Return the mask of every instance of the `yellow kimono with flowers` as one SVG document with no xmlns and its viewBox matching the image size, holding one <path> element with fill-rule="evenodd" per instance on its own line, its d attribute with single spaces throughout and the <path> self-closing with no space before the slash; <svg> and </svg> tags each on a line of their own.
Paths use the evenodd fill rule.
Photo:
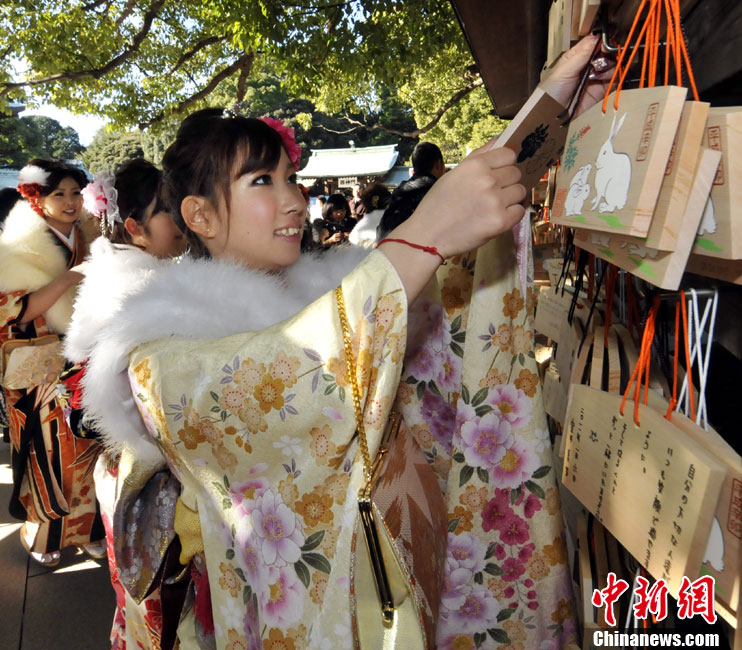
<svg viewBox="0 0 742 650">
<path fill-rule="evenodd" d="M 350 547 L 357 506 L 355 497 L 362 483 L 361 466 L 356 462 L 355 417 L 348 383 L 342 333 L 334 293 L 326 294 L 289 320 L 259 332 L 243 333 L 212 341 L 169 340 L 141 346 L 130 359 L 130 375 L 145 423 L 183 486 L 182 502 L 198 514 L 209 580 L 217 649 L 274 647 L 351 648 L 352 638 L 349 604 Z M 365 411 L 365 423 L 372 454 L 378 445 L 401 373 L 406 326 L 406 299 L 398 277 L 382 253 L 373 253 L 342 281 Z M 187 648 L 186 631 L 182 624 L 181 641 Z"/>
<path fill-rule="evenodd" d="M 207 341 L 167 340 L 141 346 L 130 358 L 130 379 L 147 427 L 183 486 L 183 504 L 198 514 L 211 595 L 216 643 L 218 650 L 353 648 L 350 612 L 350 547 L 362 475 L 354 436 L 355 422 L 335 297 L 331 291 L 288 320 L 266 329 Z M 367 433 L 373 455 L 393 404 L 402 414 L 437 475 L 450 512 L 446 568 L 437 633 L 437 648 L 562 648 L 575 637 L 572 599 L 561 534 L 561 516 L 533 352 L 532 309 L 520 289 L 512 237 L 507 233 L 474 254 L 449 261 L 409 311 L 397 276 L 382 253 L 374 252 L 342 281 L 358 370 Z M 200 625 L 185 620 L 180 629 L 182 648 L 199 647 Z"/>
</svg>

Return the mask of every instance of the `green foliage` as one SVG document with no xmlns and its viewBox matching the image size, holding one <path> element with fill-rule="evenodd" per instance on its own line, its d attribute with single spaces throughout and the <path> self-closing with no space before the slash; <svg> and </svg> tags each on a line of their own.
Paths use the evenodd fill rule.
<svg viewBox="0 0 742 650">
<path fill-rule="evenodd" d="M 117 166 L 131 158 L 146 157 L 144 142 L 146 135 L 138 132 L 119 133 L 106 131 L 102 128 L 95 136 L 86 150 L 82 157 L 85 167 L 93 174 L 114 172 Z"/>
<path fill-rule="evenodd" d="M 282 109 L 303 132 L 305 146 L 343 146 L 351 138 L 361 145 L 398 143 L 405 159 L 418 136 L 438 143 L 451 163 L 502 129 L 500 122 L 489 115 L 490 104 L 482 88 L 466 93 L 479 82 L 469 69 L 473 62 L 449 2 L 425 0 L 351 0 L 339 3 L 313 0 L 292 3 L 234 0 L 91 0 L 84 2 L 35 1 L 32 11 L 27 0 L 4 0 L 0 11 L 0 85 L 0 105 L 11 99 L 28 103 L 49 102 L 77 113 L 90 113 L 105 117 L 116 131 L 150 127 L 167 141 L 173 136 L 168 125 L 190 111 L 208 105 L 248 103 L 253 113 L 275 113 L 278 99 L 289 98 Z M 459 91 L 465 93 L 432 129 L 419 133 Z M 153 140 L 142 145 L 147 157 L 154 158 L 163 147 Z M 268 70 L 274 77 L 267 82 L 263 75 Z M 21 60 L 28 70 L 17 69 Z"/>
<path fill-rule="evenodd" d="M 5 117 L 0 119 L 0 167 L 11 167 L 18 168 L 24 165 L 30 158 L 39 157 L 62 159 L 75 159 L 84 149 L 80 143 L 77 132 L 69 127 L 63 127 L 56 120 L 42 116 L 30 116 L 21 118 Z"/>
</svg>

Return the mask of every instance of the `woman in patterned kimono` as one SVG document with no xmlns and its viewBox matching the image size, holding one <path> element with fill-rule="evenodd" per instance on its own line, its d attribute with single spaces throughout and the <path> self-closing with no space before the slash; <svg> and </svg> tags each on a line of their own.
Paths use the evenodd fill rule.
<svg viewBox="0 0 742 650">
<path fill-rule="evenodd" d="M 93 488 L 93 469 L 99 448 L 96 442 L 75 437 L 70 426 L 70 408 L 58 393 L 59 368 L 46 383 L 23 388 L 5 389 L 9 421 L 14 487 L 9 508 L 12 515 L 26 522 L 21 529 L 21 541 L 34 560 L 49 567 L 59 563 L 61 548 L 77 544 L 98 559 L 105 555 L 104 535 Z M 81 189 L 86 182 L 85 176 L 77 167 L 35 158 L 19 173 L 19 190 L 26 199 L 18 202 L 6 219 L 0 238 L 0 343 L 15 339 L 30 339 L 53 333 L 63 336 L 69 323 L 77 285 L 83 276 L 80 266 L 95 228 L 86 230 L 80 220 L 82 206 Z"/>
<path fill-rule="evenodd" d="M 144 159 L 134 159 L 122 164 L 114 178 L 97 178 L 83 190 L 85 208 L 101 220 L 104 234 L 93 243 L 86 264 L 86 276 L 79 286 L 75 307 L 64 344 L 65 357 L 79 366 L 82 377 L 82 406 L 86 407 L 86 398 L 102 386 L 98 376 L 106 374 L 105 360 L 93 354 L 98 338 L 105 337 L 110 321 L 119 317 L 121 300 L 167 260 L 183 253 L 186 239 L 163 204 L 160 189 L 162 172 Z M 159 462 L 151 463 L 144 457 L 134 460 L 130 449 L 108 445 L 95 467 L 95 487 L 106 532 L 109 566 L 117 603 L 111 634 L 112 649 L 139 648 L 143 650 L 160 650 L 162 646 L 164 613 L 162 609 L 161 589 L 165 571 L 159 570 L 169 551 L 177 557 L 180 550 L 170 546 L 175 501 L 180 491 L 177 481 Z M 112 433 L 128 426 L 126 419 L 111 417 L 88 423 L 107 441 Z M 146 545 L 140 540 L 136 559 L 122 552 L 124 545 L 139 534 L 139 528 L 151 528 L 154 545 Z M 133 560 L 139 564 L 138 580 L 130 580 Z M 105 399 L 116 400 L 119 395 L 104 393 Z M 176 623 L 179 611 L 176 605 L 175 617 Z"/>
<path fill-rule="evenodd" d="M 351 552 L 358 489 L 363 485 L 343 339 L 334 289 L 340 283 L 345 297 L 366 431 L 373 456 L 393 405 L 402 413 L 436 475 L 449 512 L 440 608 L 435 604 L 436 639 L 427 638 L 427 648 L 563 647 L 575 638 L 571 588 L 561 540 L 561 518 L 534 361 L 528 353 L 532 335 L 509 230 L 522 218 L 524 190 L 510 150 L 483 146 L 437 183 L 413 215 L 371 253 L 351 247 L 329 252 L 322 259 L 298 255 L 305 204 L 295 184 L 296 149 L 284 127 L 208 108 L 185 119 L 163 161 L 167 200 L 187 231 L 192 256 L 155 274 L 126 300 L 101 349 L 121 389 L 128 366 L 131 394 L 143 421 L 130 429 L 133 444 L 161 453 L 182 486 L 174 524 L 182 546 L 181 563 L 189 563 L 194 587 L 178 630 L 179 647 L 223 650 L 353 648 Z M 566 104 L 596 41 L 588 38 L 557 67 L 547 83 L 549 92 Z M 121 405 L 136 419 L 129 401 Z"/>
</svg>

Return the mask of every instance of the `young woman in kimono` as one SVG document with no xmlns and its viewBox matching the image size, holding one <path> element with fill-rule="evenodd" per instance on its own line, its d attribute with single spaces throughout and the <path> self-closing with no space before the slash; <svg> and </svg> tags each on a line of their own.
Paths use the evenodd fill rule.
<svg viewBox="0 0 742 650">
<path fill-rule="evenodd" d="M 184 565 L 189 562 L 194 588 L 177 632 L 181 648 L 215 647 L 221 650 L 352 647 L 351 542 L 362 478 L 335 286 L 342 286 L 372 457 L 394 403 L 413 422 L 412 433 L 439 477 L 450 516 L 440 608 L 435 604 L 437 639 L 427 638 L 428 647 L 492 647 L 496 644 L 561 647 L 574 636 L 570 585 L 560 536 L 560 514 L 553 473 L 545 469 L 551 447 L 537 429 L 545 425 L 530 356 L 515 354 L 518 377 L 501 376 L 502 359 L 485 369 L 472 353 L 482 386 L 457 361 L 443 362 L 441 379 L 421 382 L 432 353 L 468 344 L 461 323 L 491 326 L 524 327 L 499 321 L 524 317 L 510 229 L 522 218 L 525 193 L 512 151 L 485 145 L 439 181 L 411 217 L 372 253 L 351 247 L 328 252 L 320 259 L 298 253 L 306 204 L 296 186 L 297 148 L 286 128 L 208 108 L 185 119 L 163 160 L 167 201 L 187 232 L 192 256 L 156 273 L 125 301 L 101 353 L 110 355 L 111 376 L 122 391 L 125 368 L 143 423 L 129 432 L 142 438 L 131 443 L 161 454 L 183 487 L 174 517 Z M 596 41 L 590 38 L 564 57 L 547 82 L 547 90 L 566 105 Z M 436 306 L 425 289 L 446 257 L 453 259 L 442 279 L 442 301 Z M 487 299 L 491 288 L 501 293 L 503 277 L 511 289 L 494 308 Z M 416 343 L 406 355 L 408 308 Z M 446 324 L 441 310 L 451 307 L 462 317 Z M 433 395 L 446 401 L 427 400 L 426 388 L 439 383 Z M 525 564 L 536 554 L 539 561 L 529 576 Z M 487 485 L 485 462 L 498 488 Z M 482 246 L 483 255 L 465 255 Z M 529 342 L 518 330 L 521 348 Z M 406 356 L 413 368 L 403 371 Z"/>
<path fill-rule="evenodd" d="M 112 650 L 131 648 L 160 650 L 163 633 L 161 591 L 164 574 L 160 569 L 169 551 L 178 555 L 171 547 L 175 502 L 180 491 L 179 484 L 159 462 L 151 463 L 144 457 L 134 460 L 135 453 L 125 445 L 115 444 L 116 432 L 130 425 L 114 410 L 106 408 L 104 417 L 90 417 L 86 399 L 101 389 L 100 375 L 108 372 L 105 358 L 93 353 L 100 338 L 105 338 L 111 321 L 119 317 L 121 300 L 169 259 L 184 253 L 185 237 L 164 205 L 160 191 L 162 172 L 144 159 L 135 159 L 122 164 L 113 179 L 97 178 L 83 190 L 85 208 L 100 219 L 104 235 L 94 242 L 86 262 L 86 276 L 79 286 L 74 313 L 65 339 L 64 352 L 69 361 L 80 365 L 82 376 L 82 404 L 93 428 L 102 436 L 106 449 L 99 459 L 95 471 L 95 485 L 106 533 L 109 566 L 117 604 L 111 634 Z M 101 398 L 114 402 L 122 396 L 114 393 L 97 392 Z"/>
<path fill-rule="evenodd" d="M 81 188 L 86 184 L 85 174 L 77 168 L 58 162 L 34 159 L 19 173 L 19 190 L 26 199 L 17 202 L 5 221 L 0 237 L 0 343 L 15 339 L 31 339 L 49 334 L 64 335 L 68 327 L 77 286 L 83 275 L 80 267 L 95 231 L 94 224 L 80 221 L 82 206 Z M 96 442 L 75 437 L 71 429 L 69 405 L 58 395 L 59 367 L 44 384 L 5 389 L 8 411 L 14 486 L 9 507 L 11 514 L 26 522 L 21 529 L 21 542 L 35 561 L 48 566 L 55 566 L 60 560 L 60 549 L 72 545 L 80 545 L 95 557 L 105 556 L 104 534 L 93 488 L 93 469 L 99 448 Z"/>
</svg>

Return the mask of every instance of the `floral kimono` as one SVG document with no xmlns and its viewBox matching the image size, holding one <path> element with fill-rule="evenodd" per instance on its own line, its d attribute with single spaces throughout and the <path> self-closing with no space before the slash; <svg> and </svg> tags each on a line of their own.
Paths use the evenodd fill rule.
<svg viewBox="0 0 742 650">
<path fill-rule="evenodd" d="M 92 244 L 86 267 L 86 277 L 79 286 L 75 309 L 68 329 L 64 347 L 65 356 L 73 363 L 85 366 L 82 381 L 82 404 L 87 418 L 106 444 L 106 452 L 101 454 L 95 469 L 95 487 L 107 540 L 109 569 L 116 598 L 116 608 L 110 636 L 112 650 L 136 649 L 155 650 L 171 647 L 183 599 L 177 596 L 181 583 L 162 585 L 180 570 L 177 561 L 179 549 L 172 529 L 176 502 L 180 492 L 179 483 L 164 465 L 159 453 L 149 457 L 121 443 L 112 443 L 111 438 L 125 439 L 129 428 L 141 426 L 141 418 L 135 414 L 133 423 L 110 408 L 106 408 L 107 419 L 94 418 L 87 408 L 91 399 L 99 398 L 116 403 L 131 401 L 131 393 L 127 382 L 123 396 L 117 393 L 111 382 L 107 356 L 96 353 L 101 339 L 106 338 L 111 322 L 120 317 L 121 302 L 126 295 L 137 290 L 153 272 L 169 264 L 133 246 L 113 244 L 103 236 Z"/>
<path fill-rule="evenodd" d="M 474 254 L 450 261 L 408 312 L 401 284 L 383 253 L 373 251 L 358 264 L 360 252 L 342 248 L 320 259 L 303 258 L 278 279 L 217 261 L 189 261 L 157 275 L 141 293 L 124 302 L 122 312 L 140 319 L 156 307 L 179 316 L 166 324 L 150 315 L 149 323 L 118 322 L 112 345 L 128 361 L 131 390 L 149 436 L 183 486 L 175 525 L 183 547 L 181 561 L 193 560 L 197 594 L 178 631 L 181 648 L 207 647 L 212 632 L 217 649 L 353 648 L 350 606 L 350 549 L 362 477 L 342 335 L 333 288 L 342 283 L 353 341 L 370 452 L 374 453 L 393 405 L 403 416 L 438 477 L 450 512 L 446 577 L 442 585 L 437 645 L 446 648 L 563 647 L 575 636 L 572 599 L 561 534 L 561 516 L 533 354 L 532 311 L 520 290 L 512 238 L 507 234 Z M 203 612 L 203 593 L 210 602 L 210 613 Z"/>
<path fill-rule="evenodd" d="M 93 471 L 99 448 L 95 441 L 74 436 L 69 419 L 75 414 L 69 406 L 63 386 L 56 380 L 26 389 L 4 389 L 8 413 L 14 488 L 9 508 L 12 516 L 40 524 L 32 550 L 41 553 L 51 552 L 72 545 L 79 545 L 102 539 L 103 531 L 93 488 Z M 71 315 L 75 292 L 74 288 L 65 293 L 47 312 L 24 325 L 19 323 L 25 311 L 29 294 L 44 286 L 66 270 L 81 262 L 87 250 L 83 229 L 76 225 L 76 245 L 72 250 L 48 229 L 44 220 L 33 211 L 26 201 L 19 201 L 9 215 L 0 236 L 0 343 L 15 339 L 29 339 L 53 333 L 64 334 Z"/>
</svg>

